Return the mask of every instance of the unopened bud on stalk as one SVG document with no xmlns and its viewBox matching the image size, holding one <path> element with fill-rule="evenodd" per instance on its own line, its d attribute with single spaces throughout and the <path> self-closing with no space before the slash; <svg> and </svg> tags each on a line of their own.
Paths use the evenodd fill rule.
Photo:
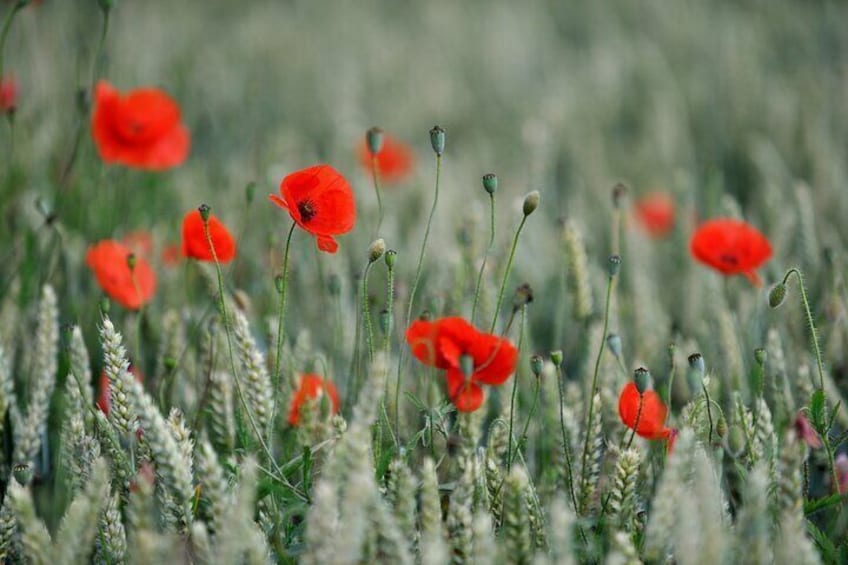
<svg viewBox="0 0 848 565">
<path fill-rule="evenodd" d="M 429 321 L 432 319 L 432 315 L 430 311 L 429 310 L 426 310 L 422 311 L 418 318 L 419 320 L 424 321 Z"/>
<path fill-rule="evenodd" d="M 211 213 L 211 209 L 206 203 L 199 205 L 198 210 L 203 221 L 207 222 L 209 218 Z"/>
<path fill-rule="evenodd" d="M 109 12 L 114 5 L 115 4 L 115 0 L 98 0 L 98 3 L 100 7 L 103 12 Z"/>
<path fill-rule="evenodd" d="M 544 362 L 541 355 L 536 354 L 530 357 L 530 367 L 532 372 L 537 379 L 541 377 Z"/>
<path fill-rule="evenodd" d="M 532 302 L 534 298 L 534 294 L 532 289 L 528 283 L 523 283 L 516 288 L 513 299 L 513 309 L 518 310 L 524 306 Z"/>
<path fill-rule="evenodd" d="M 757 348 L 754 352 L 754 356 L 757 363 L 760 368 L 764 367 L 767 359 L 767 353 L 766 349 L 762 348 Z"/>
<path fill-rule="evenodd" d="M 498 185 L 498 178 L 496 174 L 492 173 L 488 173 L 482 177 L 482 182 L 484 190 L 489 194 L 492 195 L 497 191 Z"/>
<path fill-rule="evenodd" d="M 386 253 L 384 259 L 385 263 L 389 270 L 393 269 L 396 262 L 397 253 L 394 249 L 389 249 Z"/>
<path fill-rule="evenodd" d="M 285 284 L 285 278 L 281 275 L 276 275 L 274 281 L 276 291 L 280 294 L 282 294 L 284 290 Z"/>
<path fill-rule="evenodd" d="M 705 371 L 705 363 L 703 358 L 700 353 L 692 353 L 688 358 L 689 365 L 692 370 L 698 372 L 702 375 Z"/>
<path fill-rule="evenodd" d="M 108 315 L 111 307 L 111 304 L 108 298 L 104 297 L 99 300 L 99 308 L 101 315 Z"/>
<path fill-rule="evenodd" d="M 615 208 L 620 208 L 623 203 L 623 199 L 627 192 L 626 186 L 622 183 L 617 183 L 612 190 L 612 201 Z"/>
<path fill-rule="evenodd" d="M 550 352 L 551 361 L 558 367 L 562 365 L 563 361 L 563 354 L 562 350 L 555 350 Z"/>
<path fill-rule="evenodd" d="M 621 264 L 621 257 L 617 255 L 611 255 L 608 259 L 608 273 L 610 278 L 615 277 L 619 273 Z"/>
<path fill-rule="evenodd" d="M 445 130 L 436 124 L 430 131 L 430 138 L 432 147 L 437 156 L 442 156 L 445 148 Z"/>
<path fill-rule="evenodd" d="M 614 333 L 611 333 L 607 336 L 606 341 L 607 345 L 611 352 L 615 357 L 620 359 L 622 354 L 622 341 L 619 335 Z"/>
<path fill-rule="evenodd" d="M 770 308 L 776 308 L 780 306 L 784 301 L 787 293 L 787 289 L 785 284 L 781 282 L 776 284 L 769 292 L 768 300 Z"/>
<path fill-rule="evenodd" d="M 526 195 L 523 204 L 523 213 L 525 217 L 530 215 L 535 211 L 539 204 L 540 199 L 540 195 L 539 191 L 535 190 Z"/>
<path fill-rule="evenodd" d="M 639 391 L 640 395 L 644 393 L 648 388 L 650 384 L 651 376 L 649 371 L 643 367 L 639 367 L 634 372 L 634 382 L 638 391 Z"/>
<path fill-rule="evenodd" d="M 29 464 L 23 463 L 21 464 L 15 464 L 13 467 L 13 475 L 16 481 L 22 485 L 27 485 L 31 481 L 33 474 L 32 468 Z"/>
<path fill-rule="evenodd" d="M 366 133 L 366 141 L 369 152 L 373 156 L 377 155 L 381 150 L 383 145 L 384 135 L 383 130 L 378 127 L 370 127 Z"/>
<path fill-rule="evenodd" d="M 369 252 L 369 263 L 373 263 L 383 256 L 386 250 L 385 242 L 382 238 L 378 238 L 370 244 L 368 252 Z"/>
<path fill-rule="evenodd" d="M 129 253 L 126 258 L 127 265 L 131 272 L 132 271 L 133 271 L 136 265 L 137 259 L 136 260 L 136 255 L 133 253 Z"/>
</svg>

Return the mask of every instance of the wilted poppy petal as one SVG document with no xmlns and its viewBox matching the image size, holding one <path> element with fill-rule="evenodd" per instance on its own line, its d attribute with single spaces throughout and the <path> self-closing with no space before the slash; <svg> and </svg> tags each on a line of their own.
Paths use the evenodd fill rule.
<svg viewBox="0 0 848 565">
<path fill-rule="evenodd" d="M 319 250 L 332 254 L 336 253 L 338 248 L 338 244 L 332 236 L 327 236 L 323 235 L 316 238 Z"/>
<path fill-rule="evenodd" d="M 299 386 L 293 397 L 288 418 L 289 425 L 298 425 L 300 420 L 300 411 L 304 404 L 309 401 L 315 399 L 320 399 L 324 393 L 330 397 L 332 413 L 334 414 L 338 412 L 340 406 L 337 389 L 332 382 L 314 374 L 306 374 L 301 376 Z"/>
<path fill-rule="evenodd" d="M 460 412 L 471 412 L 475 411 L 482 405 L 484 398 L 484 394 L 482 388 L 477 384 L 471 380 L 467 380 L 459 369 L 449 369 L 446 374 L 448 394 L 451 401 Z"/>
</svg>

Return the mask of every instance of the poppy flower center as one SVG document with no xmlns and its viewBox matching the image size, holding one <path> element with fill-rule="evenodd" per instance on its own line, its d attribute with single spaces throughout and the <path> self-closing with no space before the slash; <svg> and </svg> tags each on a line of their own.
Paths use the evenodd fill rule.
<svg viewBox="0 0 848 565">
<path fill-rule="evenodd" d="M 728 254 L 723 254 L 720 256 L 720 260 L 724 263 L 736 266 L 739 263 L 738 258 L 732 255 Z"/>
<path fill-rule="evenodd" d="M 314 204 L 311 200 L 305 200 L 298 203 L 297 207 L 301 217 L 301 219 L 304 223 L 308 222 L 315 217 L 317 211 Z"/>
</svg>

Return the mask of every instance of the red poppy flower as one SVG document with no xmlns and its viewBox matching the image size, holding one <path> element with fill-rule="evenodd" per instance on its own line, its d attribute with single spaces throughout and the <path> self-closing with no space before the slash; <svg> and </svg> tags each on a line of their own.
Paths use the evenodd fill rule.
<svg viewBox="0 0 848 565">
<path fill-rule="evenodd" d="M 104 370 L 100 375 L 98 396 L 96 400 L 96 405 L 105 415 L 109 415 L 111 408 L 111 400 L 110 381 Z M 143 378 L 140 372 L 137 371 L 135 367 L 131 366 L 129 370 L 135 377 L 137 382 L 143 383 Z"/>
<path fill-rule="evenodd" d="M 299 389 L 294 393 L 288 418 L 289 424 L 294 426 L 299 424 L 300 418 L 300 411 L 302 406 L 308 401 L 314 399 L 320 399 L 325 392 L 328 395 L 332 404 L 332 410 L 334 414 L 338 412 L 339 408 L 339 401 L 337 389 L 332 382 L 314 374 L 305 374 L 300 377 Z"/>
<path fill-rule="evenodd" d="M 166 93 L 154 88 L 140 88 L 123 95 L 106 81 L 99 81 L 95 93 L 95 104 L 92 119 L 92 134 L 101 158 L 108 163 L 119 163 L 129 167 L 157 171 L 176 167 L 186 160 L 190 148 L 190 137 L 188 129 L 181 123 L 179 106 Z"/>
<path fill-rule="evenodd" d="M 16 108 L 18 93 L 18 85 L 16 80 L 11 77 L 3 77 L 0 81 L 0 111 L 7 113 L 13 112 Z"/>
<path fill-rule="evenodd" d="M 121 242 L 130 249 L 130 251 L 138 257 L 142 257 L 147 259 L 151 256 L 153 249 L 153 240 L 152 236 L 148 231 L 142 230 L 138 230 L 129 233 L 124 236 Z"/>
<path fill-rule="evenodd" d="M 180 261 L 183 256 L 181 248 L 177 243 L 168 243 L 162 250 L 160 259 L 163 265 L 167 267 L 174 267 L 179 264 Z"/>
<path fill-rule="evenodd" d="M 667 414 L 667 408 L 655 391 L 647 390 L 640 394 L 635 383 L 631 381 L 622 390 L 619 401 L 619 414 L 622 421 L 629 429 L 634 429 L 639 436 L 652 440 L 668 439 L 672 432 L 670 428 L 665 427 L 665 421 Z"/>
<path fill-rule="evenodd" d="M 283 179 L 280 186 L 281 197 L 276 195 L 269 195 L 269 199 L 280 207 L 288 211 L 293 220 L 303 229 L 316 237 L 318 248 L 323 251 L 334 254 L 339 246 L 332 236 L 345 233 L 353 229 L 356 215 L 353 193 L 345 178 L 329 165 L 317 165 L 290 174 Z"/>
<path fill-rule="evenodd" d="M 446 371 L 448 396 L 459 411 L 473 412 L 483 404 L 483 391 L 481 384 L 496 386 L 504 383 L 515 370 L 518 352 L 509 340 L 495 335 L 481 332 L 460 317 L 449 317 L 433 321 L 414 321 L 407 330 L 406 338 L 414 356 L 423 363 Z"/>
<path fill-rule="evenodd" d="M 675 210 L 674 201 L 669 193 L 661 192 L 652 192 L 647 194 L 637 201 L 634 206 L 635 215 L 641 225 L 652 237 L 659 238 L 666 236 L 674 227 L 675 217 Z"/>
<path fill-rule="evenodd" d="M 212 246 L 209 245 L 203 224 L 203 220 L 198 210 L 194 210 L 186 214 L 182 228 L 182 251 L 184 256 L 193 258 L 202 261 L 213 261 L 213 248 L 219 262 L 224 263 L 231 261 L 236 255 L 236 247 L 234 239 L 228 230 L 213 214 L 209 215 L 208 221 L 209 237 L 212 242 Z"/>
<path fill-rule="evenodd" d="M 772 249 L 768 239 L 755 228 L 746 222 L 733 219 L 720 218 L 707 221 L 700 226 L 693 235 L 690 246 L 692 254 L 696 259 L 726 275 L 743 274 L 756 286 L 763 284 L 755 270 L 771 257 Z"/>
<path fill-rule="evenodd" d="M 109 297 L 128 309 L 137 309 L 150 300 L 155 293 L 156 285 L 156 278 L 152 269 L 145 259 L 141 257 L 136 257 L 134 267 L 131 271 L 128 262 L 128 256 L 132 254 L 131 250 L 124 245 L 114 240 L 103 240 L 88 248 L 86 256 L 86 263 L 93 272 L 99 284 Z"/>
<path fill-rule="evenodd" d="M 414 163 L 414 155 L 410 146 L 388 135 L 384 135 L 382 149 L 376 154 L 376 165 L 380 180 L 387 184 L 397 183 L 407 177 L 412 170 Z M 372 168 L 372 156 L 366 141 L 362 139 L 358 148 L 359 158 L 362 166 L 370 175 Z"/>
</svg>

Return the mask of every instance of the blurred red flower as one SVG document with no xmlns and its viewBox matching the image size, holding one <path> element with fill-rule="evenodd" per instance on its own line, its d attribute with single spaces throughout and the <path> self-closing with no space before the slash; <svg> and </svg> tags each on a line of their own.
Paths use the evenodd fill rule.
<svg viewBox="0 0 848 565">
<path fill-rule="evenodd" d="M 121 243 L 114 240 L 103 240 L 88 248 L 86 256 L 86 263 L 93 272 L 99 285 L 110 298 L 126 308 L 134 310 L 139 308 L 151 299 L 156 289 L 156 278 L 152 269 L 145 259 L 141 257 L 136 257 L 134 268 L 130 269 L 127 258 L 133 253 L 130 249 Z"/>
<path fill-rule="evenodd" d="M 16 80 L 10 76 L 0 78 L 0 110 L 4 113 L 8 113 L 12 112 L 16 109 L 18 93 L 18 85 Z"/>
<path fill-rule="evenodd" d="M 720 218 L 704 222 L 694 233 L 690 246 L 692 254 L 696 259 L 726 275 L 743 274 L 757 287 L 763 284 L 755 270 L 771 257 L 772 249 L 768 239 L 755 228 L 746 222 L 734 219 Z"/>
<path fill-rule="evenodd" d="M 182 228 L 182 251 L 184 256 L 203 261 L 213 261 L 213 248 L 219 262 L 226 263 L 232 260 L 236 254 L 236 245 L 233 237 L 229 231 L 213 214 L 209 214 L 208 223 L 209 237 L 212 243 L 211 247 L 205 233 L 201 213 L 197 210 L 193 210 L 185 215 Z"/>
<path fill-rule="evenodd" d="M 652 192 L 645 195 L 634 203 L 634 209 L 635 215 L 641 225 L 649 235 L 656 238 L 660 238 L 666 236 L 673 229 L 675 221 L 675 208 L 674 201 L 670 194 L 663 192 Z"/>
<path fill-rule="evenodd" d="M 295 393 L 291 403 L 288 419 L 289 424 L 295 426 L 299 424 L 300 418 L 300 411 L 304 404 L 313 399 L 320 400 L 325 393 L 329 396 L 332 406 L 333 415 L 339 411 L 339 401 L 337 389 L 332 382 L 314 374 L 305 374 L 300 377 L 299 388 Z"/>
<path fill-rule="evenodd" d="M 376 154 L 376 165 L 380 181 L 389 184 L 401 182 L 411 173 L 414 165 L 414 155 L 410 146 L 403 142 L 398 140 L 384 133 L 382 149 Z M 361 140 L 358 149 L 359 159 L 364 170 L 370 175 L 372 169 L 372 155 L 365 140 Z"/>
<path fill-rule="evenodd" d="M 473 412 L 482 405 L 484 396 L 481 384 L 495 386 L 503 384 L 515 371 L 518 352 L 509 340 L 496 335 L 480 332 L 464 319 L 457 317 L 449 317 L 431 321 L 417 320 L 407 328 L 406 339 L 415 357 L 424 364 L 446 370 L 447 389 L 449 398 L 459 411 Z"/>
<path fill-rule="evenodd" d="M 126 234 L 121 241 L 133 253 L 138 257 L 149 259 L 152 254 L 154 244 L 152 235 L 148 231 L 142 230 L 137 230 Z"/>
<path fill-rule="evenodd" d="M 179 264 L 183 256 L 181 248 L 177 243 L 168 243 L 162 250 L 160 259 L 163 265 L 167 267 L 174 267 Z"/>
<path fill-rule="evenodd" d="M 106 81 L 100 81 L 96 87 L 92 125 L 92 134 L 99 153 L 104 162 L 122 164 L 129 167 L 157 171 L 173 168 L 184 162 L 188 155 L 190 147 L 190 133 L 180 120 L 180 109 L 176 102 L 161 90 L 153 88 L 138 88 L 123 95 Z"/>
<path fill-rule="evenodd" d="M 280 186 L 280 196 L 269 195 L 270 200 L 287 211 L 298 226 L 316 237 L 318 248 L 323 251 L 334 254 L 339 246 L 332 236 L 345 233 L 353 229 L 356 215 L 353 193 L 348 183 L 342 175 L 329 165 L 317 165 L 290 174 L 283 179 Z"/>
<path fill-rule="evenodd" d="M 631 429 L 635 429 L 637 435 L 651 440 L 666 439 L 671 435 L 671 429 L 664 426 L 667 414 L 667 408 L 657 393 L 652 390 L 647 390 L 640 394 L 635 383 L 631 381 L 622 389 L 619 400 L 619 414 L 623 423 Z"/>
</svg>

